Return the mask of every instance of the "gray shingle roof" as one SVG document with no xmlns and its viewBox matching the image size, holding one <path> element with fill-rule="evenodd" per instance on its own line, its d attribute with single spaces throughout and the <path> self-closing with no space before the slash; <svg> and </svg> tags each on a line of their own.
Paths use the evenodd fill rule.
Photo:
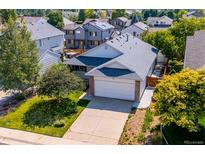
<svg viewBox="0 0 205 154">
<path fill-rule="evenodd" d="M 148 30 L 149 26 L 145 24 L 142 22 L 136 22 L 138 23 L 134 23 L 134 27 L 135 26 L 145 31 Z"/>
<path fill-rule="evenodd" d="M 82 25 L 76 24 L 69 24 L 64 26 L 64 30 L 74 30 L 81 26 Z"/>
<path fill-rule="evenodd" d="M 53 65 L 59 63 L 60 59 L 60 54 L 55 53 L 49 50 L 47 50 L 47 51 L 43 53 L 39 59 L 39 62 L 41 67 L 40 71 L 40 75 L 41 75 L 48 69 Z"/>
<path fill-rule="evenodd" d="M 136 37 L 134 37 L 130 34 L 124 34 L 111 40 L 106 42 L 107 45 L 109 45 L 118 51 L 121 52 L 121 55 L 117 57 L 114 58 L 108 62 L 102 65 L 104 66 L 101 67 L 106 67 L 106 64 L 112 62 L 117 62 L 121 64 L 131 71 L 136 73 L 136 75 L 139 79 L 140 80 L 144 80 L 148 73 L 157 56 L 158 49 L 145 42 L 144 42 Z M 95 71 L 96 69 L 100 69 L 101 66 L 100 66 L 95 69 L 94 69 L 87 73 L 87 75 L 93 75 L 92 71 Z"/>
<path fill-rule="evenodd" d="M 56 28 L 50 24 L 44 19 L 39 17 L 24 17 L 28 31 L 30 31 L 32 34 L 32 38 L 33 40 L 37 40 L 41 39 L 55 36 L 64 35 L 64 34 L 65 33 L 60 30 Z"/>
<path fill-rule="evenodd" d="M 205 31 L 196 31 L 194 35 L 195 36 L 188 36 L 186 42 L 185 56 L 184 61 L 184 67 L 188 67 L 192 69 L 197 69 L 205 67 Z"/>
<path fill-rule="evenodd" d="M 94 22 L 89 22 L 90 24 L 102 30 L 105 30 L 114 28 L 115 27 L 110 24 L 105 22 L 97 21 L 92 21 Z"/>
</svg>

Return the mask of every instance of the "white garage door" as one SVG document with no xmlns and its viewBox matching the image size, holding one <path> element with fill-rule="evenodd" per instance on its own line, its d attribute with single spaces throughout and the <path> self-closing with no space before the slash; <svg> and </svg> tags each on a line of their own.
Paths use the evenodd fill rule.
<svg viewBox="0 0 205 154">
<path fill-rule="evenodd" d="M 99 96 L 104 97 L 114 98 L 128 100 L 134 100 L 135 98 L 135 81 L 131 80 L 117 79 L 103 78 L 99 78 L 99 77 L 94 79 L 94 88 L 95 96 Z"/>
</svg>

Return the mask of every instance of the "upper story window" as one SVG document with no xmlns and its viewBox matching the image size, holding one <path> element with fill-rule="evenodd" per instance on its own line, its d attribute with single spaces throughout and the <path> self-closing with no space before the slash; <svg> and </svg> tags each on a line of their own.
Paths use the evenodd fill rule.
<svg viewBox="0 0 205 154">
<path fill-rule="evenodd" d="M 74 32 L 77 34 L 80 34 L 80 31 L 78 30 Z"/>
<path fill-rule="evenodd" d="M 69 35 L 73 35 L 75 33 L 72 31 L 73 30 L 69 31 Z"/>
<path fill-rule="evenodd" d="M 69 31 L 67 30 L 65 32 L 67 36 L 69 33 Z"/>
<path fill-rule="evenodd" d="M 93 37 L 97 36 L 97 32 L 90 32 L 90 36 L 94 36 Z"/>
<path fill-rule="evenodd" d="M 92 36 L 92 32 L 90 32 L 90 36 Z"/>
<path fill-rule="evenodd" d="M 39 46 L 42 47 L 43 45 L 43 41 L 41 40 L 39 40 Z"/>
</svg>

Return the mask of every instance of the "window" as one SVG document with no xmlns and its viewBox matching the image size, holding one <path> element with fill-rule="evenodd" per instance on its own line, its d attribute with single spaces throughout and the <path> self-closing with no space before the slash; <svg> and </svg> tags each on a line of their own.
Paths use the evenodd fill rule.
<svg viewBox="0 0 205 154">
<path fill-rule="evenodd" d="M 75 33 L 73 31 L 69 31 L 69 34 L 72 35 Z"/>
<path fill-rule="evenodd" d="M 96 33 L 95 31 L 93 36 L 97 36 L 97 31 Z"/>
<path fill-rule="evenodd" d="M 80 31 L 78 30 L 74 32 L 77 34 L 80 34 Z"/>
<path fill-rule="evenodd" d="M 94 41 L 94 45 L 97 45 L 95 46 L 99 45 L 98 41 Z"/>
<path fill-rule="evenodd" d="M 90 32 L 90 36 L 92 36 L 92 32 Z"/>
<path fill-rule="evenodd" d="M 137 36 L 137 33 L 135 32 L 133 32 L 133 36 Z"/>
<path fill-rule="evenodd" d="M 81 71 L 86 72 L 87 70 L 88 69 L 84 66 L 80 66 L 72 65 L 71 68 L 72 71 Z"/>
<path fill-rule="evenodd" d="M 94 41 L 90 41 L 90 45 L 94 45 Z"/>
<path fill-rule="evenodd" d="M 43 45 L 43 41 L 41 40 L 39 40 L 39 44 L 41 48 Z"/>
<path fill-rule="evenodd" d="M 74 44 L 74 40 L 70 40 L 70 44 Z"/>
<path fill-rule="evenodd" d="M 67 36 L 69 33 L 69 31 L 68 30 L 65 31 L 66 33 Z"/>
<path fill-rule="evenodd" d="M 83 41 L 80 41 L 80 45 L 83 45 Z"/>
<path fill-rule="evenodd" d="M 85 66 L 79 66 L 79 71 L 87 72 L 85 71 L 87 70 Z"/>
</svg>

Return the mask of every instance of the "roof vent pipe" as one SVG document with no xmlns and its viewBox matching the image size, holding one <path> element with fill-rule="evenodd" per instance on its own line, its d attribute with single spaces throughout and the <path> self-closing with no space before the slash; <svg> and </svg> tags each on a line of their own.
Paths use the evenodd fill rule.
<svg viewBox="0 0 205 154">
<path fill-rule="evenodd" d="M 127 33 L 127 40 L 126 40 L 128 43 L 128 37 L 129 37 Z"/>
</svg>

